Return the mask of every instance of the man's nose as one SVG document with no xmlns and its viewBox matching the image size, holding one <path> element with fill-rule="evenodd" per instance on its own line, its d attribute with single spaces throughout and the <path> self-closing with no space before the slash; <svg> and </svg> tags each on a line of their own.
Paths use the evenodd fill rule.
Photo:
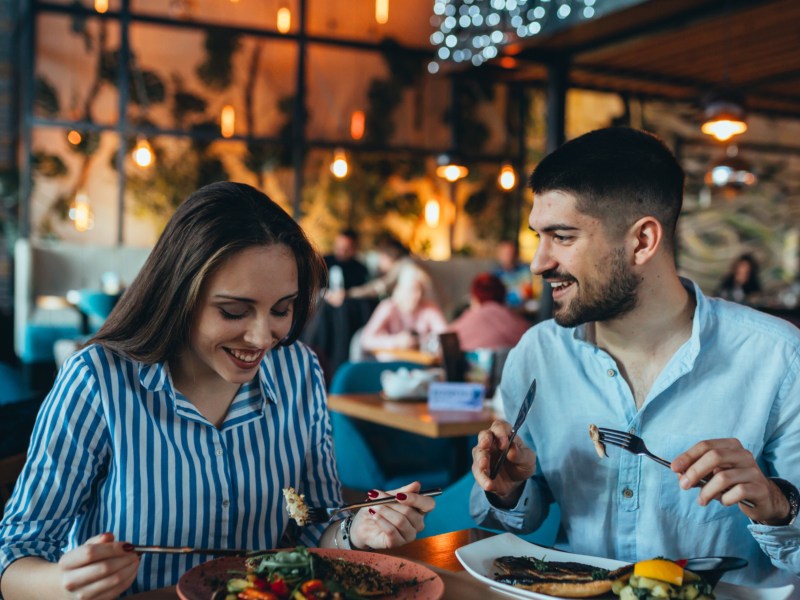
<svg viewBox="0 0 800 600">
<path fill-rule="evenodd" d="M 531 272 L 536 275 L 541 275 L 555 266 L 556 262 L 550 253 L 548 245 L 546 241 L 541 239 L 530 266 Z"/>
</svg>

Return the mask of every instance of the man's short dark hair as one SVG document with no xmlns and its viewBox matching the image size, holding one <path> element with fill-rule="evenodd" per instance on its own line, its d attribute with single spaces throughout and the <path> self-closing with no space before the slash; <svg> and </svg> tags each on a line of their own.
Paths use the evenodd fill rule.
<svg viewBox="0 0 800 600">
<path fill-rule="evenodd" d="M 645 216 L 655 217 L 663 225 L 665 248 L 674 249 L 676 224 L 682 205 L 684 172 L 671 152 L 659 138 L 647 132 L 625 127 L 612 127 L 591 132 L 569 141 L 542 160 L 532 173 L 529 184 L 535 195 L 550 191 L 560 191 L 575 195 L 578 211 L 601 220 L 612 237 L 620 235 L 637 220 Z"/>
<path fill-rule="evenodd" d="M 358 245 L 359 241 L 359 233 L 355 229 L 347 228 L 340 231 L 339 235 L 346 237 L 353 241 L 354 244 Z"/>
</svg>

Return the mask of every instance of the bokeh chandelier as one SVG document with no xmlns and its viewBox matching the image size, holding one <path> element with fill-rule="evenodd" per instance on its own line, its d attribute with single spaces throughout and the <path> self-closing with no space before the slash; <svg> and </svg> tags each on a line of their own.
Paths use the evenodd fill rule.
<svg viewBox="0 0 800 600">
<path fill-rule="evenodd" d="M 437 29 L 430 37 L 431 42 L 436 48 L 436 58 L 427 65 L 429 73 L 437 73 L 444 62 L 471 63 L 476 66 L 497 57 L 501 48 L 511 43 L 584 20 L 591 19 L 597 15 L 604 0 L 434 0 L 432 23 Z"/>
</svg>

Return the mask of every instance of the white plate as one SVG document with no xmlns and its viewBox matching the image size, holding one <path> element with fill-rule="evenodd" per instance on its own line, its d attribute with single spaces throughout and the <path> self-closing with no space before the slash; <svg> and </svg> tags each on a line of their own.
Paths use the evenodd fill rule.
<svg viewBox="0 0 800 600">
<path fill-rule="evenodd" d="M 494 570 L 493 560 L 501 556 L 526 556 L 555 561 L 573 561 L 611 570 L 627 564 L 620 561 L 605 558 L 573 554 L 539 546 L 525 541 L 510 533 L 505 533 L 470 544 L 456 550 L 456 556 L 467 571 L 475 578 L 487 584 L 496 590 L 516 597 L 540 600 L 552 600 L 556 597 L 525 590 L 495 581 L 493 577 Z M 795 587 L 791 585 L 776 588 L 765 588 L 757 589 L 723 582 L 719 582 L 714 591 L 717 600 L 787 600 Z"/>
</svg>

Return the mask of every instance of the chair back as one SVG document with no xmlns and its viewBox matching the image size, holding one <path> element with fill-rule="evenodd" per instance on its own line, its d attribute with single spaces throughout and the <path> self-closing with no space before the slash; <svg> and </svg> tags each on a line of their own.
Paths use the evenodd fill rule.
<svg viewBox="0 0 800 600">
<path fill-rule="evenodd" d="M 0 518 L 2 518 L 6 504 L 10 498 L 17 480 L 21 472 L 26 459 L 26 453 L 23 453 L 0 459 Z"/>
<path fill-rule="evenodd" d="M 456 463 L 456 449 L 451 439 L 433 439 L 353 418 L 331 411 L 331 420 L 338 473 L 342 486 L 356 490 L 392 489 L 416 480 L 420 481 L 423 487 L 443 487 L 454 479 L 453 467 Z M 329 390 L 330 394 L 357 393 L 377 393 L 382 389 L 380 378 L 382 371 L 419 368 L 419 364 L 403 361 L 345 363 L 336 370 Z"/>
<path fill-rule="evenodd" d="M 422 538 L 465 529 L 473 528 L 477 526 L 470 514 L 469 506 L 470 496 L 474 483 L 474 478 L 471 472 L 463 476 L 457 481 L 444 489 L 443 493 L 436 499 L 436 508 L 425 516 L 425 527 L 418 537 Z M 546 518 L 534 532 L 518 536 L 529 542 L 544 546 L 552 546 L 556 540 L 560 525 L 560 509 L 557 503 L 553 503 Z"/>
</svg>

